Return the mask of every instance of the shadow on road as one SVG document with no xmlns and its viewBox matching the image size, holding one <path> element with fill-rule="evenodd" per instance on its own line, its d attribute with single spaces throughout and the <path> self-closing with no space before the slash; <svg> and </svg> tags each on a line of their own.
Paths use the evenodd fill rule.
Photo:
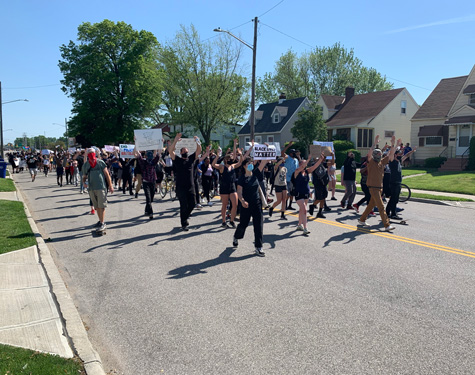
<svg viewBox="0 0 475 375">
<path fill-rule="evenodd" d="M 199 274 L 207 273 L 206 269 L 222 264 L 235 262 L 244 260 L 255 257 L 255 254 L 250 254 L 238 257 L 231 257 L 232 253 L 236 250 L 232 247 L 227 247 L 217 258 L 211 259 L 200 263 L 187 265 L 174 269 L 168 272 L 169 277 L 166 279 L 178 279 Z"/>
</svg>

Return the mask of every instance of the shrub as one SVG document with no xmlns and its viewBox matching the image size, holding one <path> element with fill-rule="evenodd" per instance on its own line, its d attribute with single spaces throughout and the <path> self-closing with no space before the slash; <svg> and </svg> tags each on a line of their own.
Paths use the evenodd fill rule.
<svg viewBox="0 0 475 375">
<path fill-rule="evenodd" d="M 335 153 L 339 151 L 342 151 L 354 149 L 355 146 L 353 142 L 344 140 L 334 140 L 333 143 L 335 151 Z"/>
<path fill-rule="evenodd" d="M 426 168 L 440 168 L 441 166 L 447 159 L 446 157 L 431 157 L 433 158 L 429 158 L 425 159 L 424 166 Z"/>
<path fill-rule="evenodd" d="M 472 137 L 470 143 L 470 150 L 468 168 L 470 170 L 475 170 L 475 137 Z"/>
<path fill-rule="evenodd" d="M 353 149 L 349 149 L 349 150 L 340 151 L 336 151 L 335 153 L 335 157 L 336 163 L 337 168 L 341 168 L 347 156 L 347 154 L 350 150 L 351 151 L 354 153 L 356 162 L 360 162 L 361 160 L 361 152 L 357 150 Z"/>
</svg>

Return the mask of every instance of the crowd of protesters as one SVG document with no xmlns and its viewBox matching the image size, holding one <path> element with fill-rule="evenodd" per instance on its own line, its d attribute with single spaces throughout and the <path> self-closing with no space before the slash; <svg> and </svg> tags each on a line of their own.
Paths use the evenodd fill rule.
<svg viewBox="0 0 475 375">
<path fill-rule="evenodd" d="M 89 193 L 91 214 L 97 213 L 99 220 L 96 225 L 98 233 L 106 231 L 105 214 L 108 193 L 113 193 L 114 189 L 138 198 L 142 189 L 146 200 L 144 214 L 153 220 L 153 204 L 155 195 L 165 177 L 173 181 L 180 208 L 180 226 L 183 231 L 189 231 L 189 219 L 194 209 L 203 209 L 202 203 L 212 205 L 210 194 L 212 190 L 219 190 L 221 201 L 221 227 L 234 229 L 233 246 L 237 246 L 252 218 L 254 233 L 255 252 L 259 256 L 265 255 L 262 249 L 264 227 L 263 210 L 268 209 L 270 219 L 276 209 L 280 209 L 282 220 L 287 220 L 285 213 L 295 209 L 292 205 L 294 199 L 298 210 L 298 223 L 295 229 L 308 236 L 307 215 L 313 216 L 317 207 L 316 219 L 325 219 L 324 212 L 332 210 L 327 204 L 327 200 L 335 200 L 335 188 L 337 179 L 334 152 L 329 155 L 311 155 L 305 160 L 290 142 L 276 159 L 256 161 L 250 157 L 255 142 L 246 151 L 237 147 L 237 139 L 232 150 L 212 150 L 210 146 L 202 151 L 200 139 L 195 136 L 196 150 L 192 153 L 185 147 L 175 150 L 182 134 L 178 134 L 164 149 L 139 152 L 136 147 L 132 158 L 122 159 L 118 151 L 109 153 L 96 147 L 71 152 L 58 148 L 53 152 L 45 154 L 24 151 L 7 154 L 14 174 L 28 170 L 34 183 L 39 170 L 47 177 L 50 172 L 56 174 L 57 186 L 70 185 L 77 186 L 80 194 Z M 382 149 L 378 149 L 379 137 L 378 135 L 364 162 L 360 164 L 356 163 L 354 152 L 349 152 L 341 170 L 341 179 L 346 191 L 340 203 L 341 209 L 358 211 L 361 205 L 366 203 L 367 207 L 358 221 L 358 225 L 367 226 L 366 219 L 378 211 L 386 231 L 395 230 L 389 220 L 401 220 L 397 207 L 402 181 L 401 167 L 414 151 L 403 146 L 401 140 L 395 141 L 395 137 Z M 356 194 L 356 169 L 360 168 L 361 178 L 360 185 L 365 197 L 353 204 Z M 390 199 L 385 209 L 383 201 L 386 197 Z M 275 202 L 271 197 L 275 191 Z"/>
</svg>

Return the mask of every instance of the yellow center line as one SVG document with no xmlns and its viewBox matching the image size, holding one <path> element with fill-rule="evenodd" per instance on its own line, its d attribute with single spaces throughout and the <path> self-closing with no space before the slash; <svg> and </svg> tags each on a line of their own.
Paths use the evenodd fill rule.
<svg viewBox="0 0 475 375">
<path fill-rule="evenodd" d="M 354 230 L 365 233 L 385 238 L 416 245 L 437 250 L 465 256 L 475 258 L 475 253 L 468 251 L 450 247 L 431 243 L 415 239 L 400 236 L 389 233 L 384 233 L 377 230 L 372 230 L 351 225 L 328 220 L 324 219 L 310 218 L 308 220 L 323 224 L 330 225 L 344 229 Z M 298 214 L 291 212 L 285 211 L 285 214 L 291 216 L 298 218 Z"/>
</svg>

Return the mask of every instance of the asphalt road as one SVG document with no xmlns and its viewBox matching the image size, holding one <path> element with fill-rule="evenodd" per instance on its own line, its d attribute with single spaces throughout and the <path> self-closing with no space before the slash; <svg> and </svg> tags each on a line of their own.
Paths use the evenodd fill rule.
<svg viewBox="0 0 475 375">
<path fill-rule="evenodd" d="M 153 204 L 157 216 L 151 221 L 143 215 L 145 198 L 113 193 L 106 214 L 108 235 L 96 237 L 91 234 L 98 217 L 89 215 L 88 197 L 71 186 L 57 187 L 55 176 L 40 176 L 32 184 L 27 173 L 13 176 L 25 196 L 40 230 L 55 255 L 55 259 L 86 325 L 92 342 L 102 357 L 107 372 L 132 374 L 475 374 L 475 253 L 474 238 L 475 210 L 412 202 L 402 204 L 409 226 L 398 225 L 394 234 L 383 233 L 379 218 L 369 218 L 372 231 L 356 229 L 357 214 L 336 208 L 337 202 L 329 202 L 333 209 L 324 220 L 309 222 L 311 234 L 307 237 L 296 231 L 297 217 L 293 214 L 284 222 L 277 211 L 272 219 L 266 218 L 264 229 L 264 258 L 254 257 L 252 226 L 236 250 L 231 247 L 233 230 L 220 228 L 219 203 L 192 214 L 190 232 L 179 231 L 178 203 L 165 200 Z"/>
</svg>

